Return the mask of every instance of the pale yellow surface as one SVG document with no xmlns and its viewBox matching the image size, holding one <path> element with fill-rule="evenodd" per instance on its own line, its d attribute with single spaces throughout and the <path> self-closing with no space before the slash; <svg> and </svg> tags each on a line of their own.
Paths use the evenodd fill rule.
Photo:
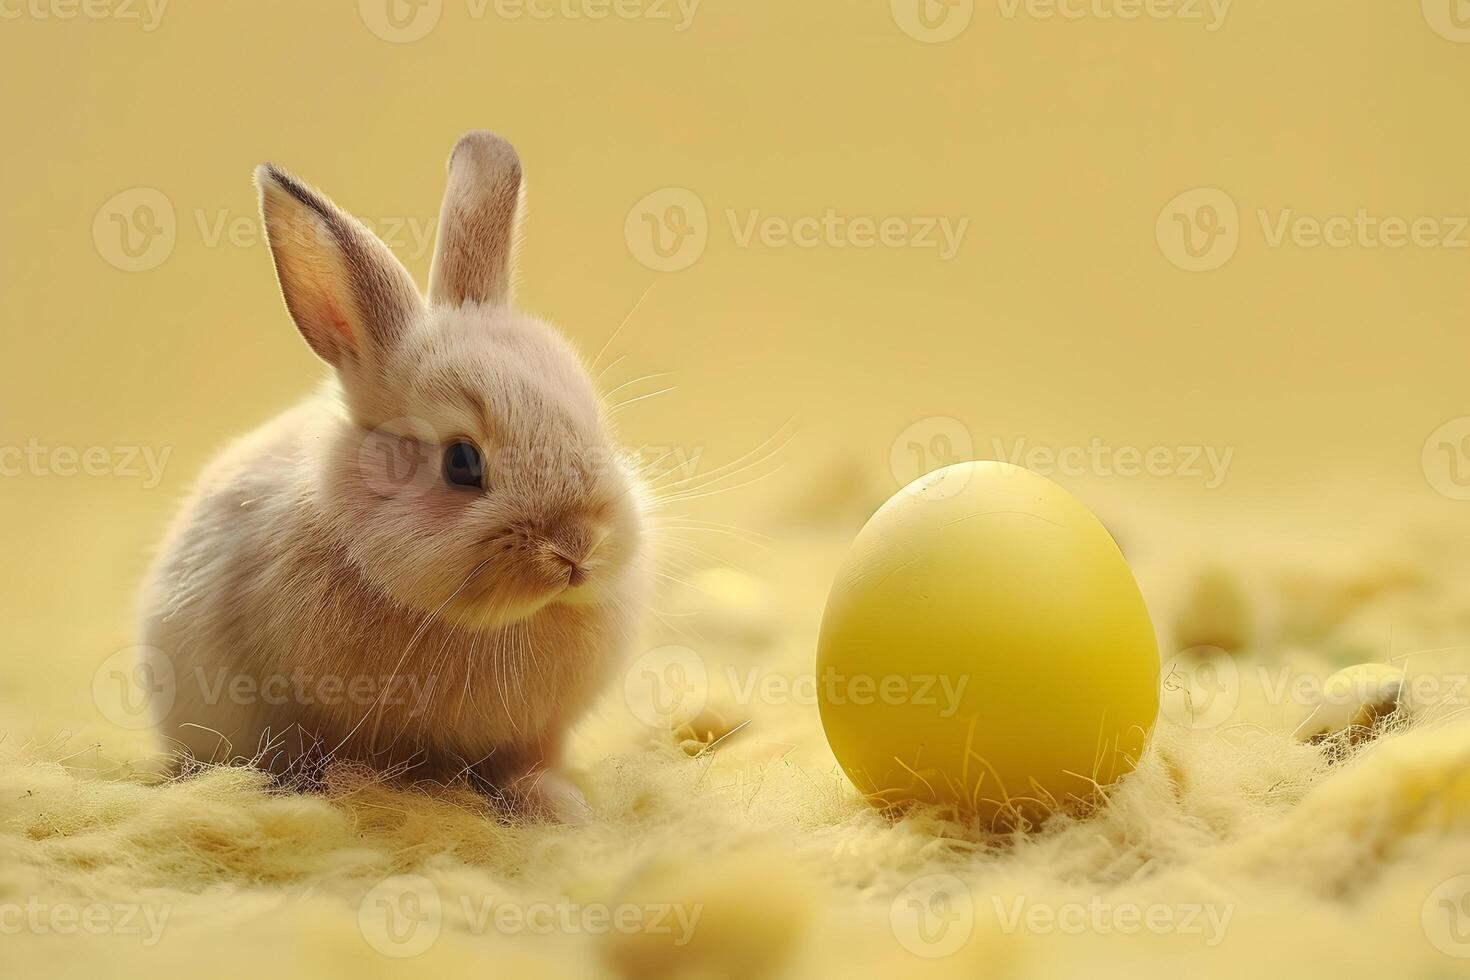
<svg viewBox="0 0 1470 980">
<path fill-rule="evenodd" d="M 1139 759 L 1158 710 L 1159 660 L 1155 632 L 1132 574 L 1105 527 L 1078 501 L 1052 481 L 1009 463 L 982 462 L 947 466 L 897 492 L 863 528 L 837 576 L 824 613 L 816 666 L 822 722 L 834 754 L 857 786 L 880 803 L 925 802 L 956 803 L 985 817 L 1044 814 L 1051 809 L 1091 800 Z"/>
</svg>

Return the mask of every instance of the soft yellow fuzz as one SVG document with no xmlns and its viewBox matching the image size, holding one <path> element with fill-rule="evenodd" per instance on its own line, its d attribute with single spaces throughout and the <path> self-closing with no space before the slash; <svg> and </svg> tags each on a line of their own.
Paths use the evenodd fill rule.
<svg viewBox="0 0 1470 980">
<path fill-rule="evenodd" d="M 337 771 L 324 795 L 280 794 L 252 772 L 221 768 L 183 781 L 150 785 L 140 758 L 120 762 L 123 737 L 22 746 L 12 737 L 0 746 L 0 907 L 141 906 L 138 932 L 64 935 L 5 925 L 5 976 L 379 977 L 388 975 L 537 977 L 1242 976 L 1448 976 L 1466 966 L 1434 945 L 1435 888 L 1470 869 L 1470 718 L 1449 701 L 1368 741 L 1311 744 L 1291 734 L 1300 720 L 1268 692 L 1283 664 L 1321 679 L 1372 642 L 1379 619 L 1464 624 L 1464 603 L 1446 583 L 1366 591 L 1292 642 L 1239 653 L 1240 704 L 1224 725 L 1192 731 L 1165 717 L 1140 767 L 1090 818 L 1057 820 L 1032 833 L 989 838 L 934 811 L 885 816 L 859 799 L 834 766 L 811 704 L 741 702 L 726 682 L 728 664 L 796 674 L 808 665 L 828 553 L 736 583 L 738 608 L 770 619 L 760 630 L 707 608 L 719 598 L 666 597 L 673 606 L 706 604 L 710 628 L 699 648 L 712 668 L 710 700 L 700 718 L 675 734 L 642 726 L 614 690 L 576 735 L 570 766 L 596 813 L 585 826 L 508 823 L 468 791 L 410 792 L 384 786 L 362 772 Z M 438 939 L 410 959 L 384 957 L 361 926 L 360 907 L 385 877 L 420 875 L 442 901 Z M 492 907 L 552 905 L 699 909 L 687 943 L 659 931 L 504 930 L 480 917 L 488 898 Z M 952 875 L 969 891 L 968 938 L 944 958 L 917 956 L 902 921 L 905 888 L 933 874 Z M 1076 931 L 1012 923 L 1018 909 L 1184 910 L 1203 905 L 1225 920 L 1213 935 L 1203 912 L 1195 930 L 1125 933 L 1126 917 Z M 1292 622 L 1291 596 L 1276 590 L 1253 612 Z M 1464 671 L 1463 649 L 1433 662 L 1440 673 Z M 1314 578 L 1315 595 L 1349 588 L 1330 574 Z M 168 915 L 153 944 L 143 914 Z"/>
</svg>

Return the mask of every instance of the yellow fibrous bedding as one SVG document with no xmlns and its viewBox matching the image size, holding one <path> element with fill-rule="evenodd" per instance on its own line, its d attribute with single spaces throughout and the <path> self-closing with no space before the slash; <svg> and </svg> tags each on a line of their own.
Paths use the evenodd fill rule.
<svg viewBox="0 0 1470 980">
<path fill-rule="evenodd" d="M 1470 968 L 1469 877 L 1470 824 L 1470 720 L 1464 716 L 1466 649 L 1452 645 L 1468 607 L 1438 563 L 1413 574 L 1368 563 L 1338 574 L 1263 576 L 1236 596 L 1218 571 L 1181 574 L 1153 608 L 1166 633 L 1224 637 L 1232 670 L 1229 712 L 1201 725 L 1178 705 L 1191 684 L 1185 659 L 1145 758 L 1098 812 L 1007 836 L 990 836 L 934 812 L 880 814 L 856 796 L 828 753 L 815 709 L 801 693 L 836 541 L 822 560 L 748 574 L 704 572 L 664 612 L 697 612 L 698 633 L 665 638 L 697 650 L 709 673 L 700 711 L 674 732 L 645 725 L 619 688 L 576 733 L 570 765 L 595 814 L 582 826 L 507 823 L 468 791 L 406 792 L 349 770 L 334 773 L 323 795 L 281 794 L 250 770 L 224 769 L 154 785 L 142 735 L 104 730 L 41 742 L 10 735 L 0 747 L 0 934 L 5 976 L 380 976 L 881 977 L 1220 976 L 1450 976 Z M 1295 738 L 1312 681 L 1366 654 L 1394 658 L 1422 681 L 1417 712 L 1367 742 L 1308 744 Z M 1383 622 L 1440 647 L 1378 646 Z"/>
</svg>

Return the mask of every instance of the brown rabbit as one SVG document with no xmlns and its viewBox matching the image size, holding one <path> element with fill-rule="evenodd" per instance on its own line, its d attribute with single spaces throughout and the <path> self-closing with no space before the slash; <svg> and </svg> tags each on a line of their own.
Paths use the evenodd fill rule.
<svg viewBox="0 0 1470 980">
<path fill-rule="evenodd" d="M 644 494 L 610 438 L 604 407 L 582 362 L 553 327 L 510 306 L 512 266 L 522 188 L 519 158 L 506 140 L 474 131 L 454 146 L 427 302 L 383 243 L 323 196 L 268 163 L 255 172 L 268 239 L 285 305 L 306 343 L 335 370 L 319 393 L 227 448 L 208 468 L 170 530 L 143 596 L 144 641 L 172 668 L 175 690 L 156 710 L 160 733 L 203 762 L 250 760 L 277 773 L 299 772 L 305 762 L 347 757 L 408 778 L 468 775 L 536 811 L 574 816 L 581 798 L 555 771 L 564 734 L 603 689 L 635 627 L 646 584 Z"/>
</svg>

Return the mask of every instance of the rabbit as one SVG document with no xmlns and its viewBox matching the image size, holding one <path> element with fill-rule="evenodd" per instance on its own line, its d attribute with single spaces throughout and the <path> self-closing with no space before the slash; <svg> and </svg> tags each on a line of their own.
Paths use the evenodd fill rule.
<svg viewBox="0 0 1470 980">
<path fill-rule="evenodd" d="M 285 308 L 309 347 L 334 370 L 317 394 L 227 448 L 209 465 L 167 533 L 143 589 L 143 647 L 172 674 L 169 696 L 154 698 L 149 720 L 191 760 L 208 764 L 247 761 L 284 777 L 328 760 L 351 759 L 397 779 L 470 780 L 521 811 L 558 820 L 585 817 L 585 802 L 558 770 L 565 735 L 603 690 L 634 637 L 648 582 L 646 496 L 634 467 L 615 450 L 602 401 L 583 363 L 554 327 L 511 306 L 513 263 L 523 193 L 520 160 L 507 140 L 479 130 L 461 137 L 450 157 L 427 301 L 383 242 L 324 196 L 268 162 L 254 172 L 267 239 Z"/>
</svg>

